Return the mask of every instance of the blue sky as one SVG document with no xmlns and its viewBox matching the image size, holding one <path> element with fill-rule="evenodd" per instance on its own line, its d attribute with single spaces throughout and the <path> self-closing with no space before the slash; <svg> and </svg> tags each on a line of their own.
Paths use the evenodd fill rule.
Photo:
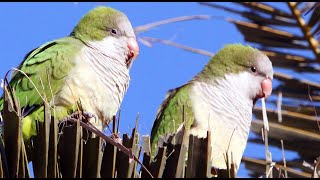
<svg viewBox="0 0 320 180">
<path fill-rule="evenodd" d="M 51 2 L 41 3 L 16 3 L 0 3 L 1 40 L 0 47 L 1 51 L 0 66 L 0 77 L 3 78 L 5 74 L 10 68 L 18 66 L 26 53 L 46 42 L 69 35 L 69 34 L 82 16 L 93 8 L 99 5 L 110 6 L 125 13 L 131 21 L 134 27 L 157 21 L 175 17 L 190 15 L 213 15 L 214 17 L 209 20 L 196 20 L 164 25 L 143 33 L 140 35 L 173 40 L 175 42 L 210 51 L 215 53 L 226 44 L 231 43 L 240 43 L 247 44 L 244 40 L 242 35 L 237 30 L 234 25 L 225 21 L 220 17 L 233 17 L 236 19 L 242 19 L 237 16 L 231 14 L 194 3 L 189 2 L 179 3 L 157 2 L 141 3 L 125 2 L 111 3 L 99 3 L 95 2 L 87 3 L 75 3 L 71 2 L 55 3 Z M 140 43 L 140 54 L 138 58 L 134 63 L 130 72 L 131 78 L 130 86 L 121 106 L 121 120 L 120 129 L 121 133 L 128 133 L 134 126 L 137 113 L 140 114 L 138 129 L 141 135 L 149 134 L 158 108 L 168 90 L 181 85 L 189 80 L 202 69 L 209 59 L 208 57 L 161 44 L 156 44 L 152 47 L 148 47 Z M 250 157 L 265 157 L 264 147 L 252 144 L 248 144 L 245 154 Z M 281 151 L 276 148 L 270 148 L 274 158 L 281 159 Z M 238 175 L 242 177 L 248 176 L 242 165 Z M 293 158 L 296 154 L 286 151 L 287 158 Z M 242 8 L 231 3 L 227 3 L 229 7 Z"/>
</svg>

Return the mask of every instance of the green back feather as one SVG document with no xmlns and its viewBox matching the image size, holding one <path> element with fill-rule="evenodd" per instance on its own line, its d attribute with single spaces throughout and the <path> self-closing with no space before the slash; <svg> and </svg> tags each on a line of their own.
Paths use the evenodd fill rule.
<svg viewBox="0 0 320 180">
<path fill-rule="evenodd" d="M 9 85 L 14 88 L 16 96 L 20 103 L 21 108 L 30 107 L 34 107 L 33 111 L 28 114 L 24 119 L 24 121 L 28 120 L 33 126 L 23 130 L 25 137 L 30 137 L 30 135 L 35 133 L 34 120 L 42 121 L 43 113 L 43 99 L 40 97 L 46 98 L 46 101 L 51 101 L 52 97 L 56 95 L 62 86 L 66 77 L 74 65 L 75 56 L 83 46 L 82 42 L 72 37 L 64 38 L 49 42 L 30 52 L 25 58 L 18 68 L 26 74 L 16 71 L 12 74 L 12 78 Z M 0 112 L 3 107 L 3 99 L 1 99 Z M 27 126 L 23 125 L 23 129 Z"/>
<path fill-rule="evenodd" d="M 15 90 L 17 96 L 20 102 L 21 107 L 37 105 L 41 105 L 43 101 L 36 90 L 37 89 L 44 98 L 45 96 L 49 102 L 54 95 L 58 92 L 64 82 L 64 79 L 67 75 L 74 65 L 75 56 L 80 49 L 83 45 L 80 41 L 71 37 L 69 37 L 50 42 L 43 45 L 35 50 L 24 60 L 19 69 L 25 73 L 29 78 L 26 77 L 23 73 L 19 72 L 15 72 L 11 81 L 10 80 L 10 84 Z M 30 82 L 29 77 L 31 80 Z"/>
<path fill-rule="evenodd" d="M 157 117 L 154 123 L 151 134 L 151 147 L 152 157 L 154 157 L 158 141 L 161 137 L 167 133 L 170 134 L 175 133 L 183 121 L 183 107 L 185 114 L 185 125 L 186 129 L 190 129 L 191 124 L 193 123 L 194 117 L 192 110 L 191 103 L 189 96 L 190 84 L 186 84 L 178 88 L 171 90 L 167 93 L 167 97 L 161 105 L 159 110 L 157 114 Z"/>
</svg>

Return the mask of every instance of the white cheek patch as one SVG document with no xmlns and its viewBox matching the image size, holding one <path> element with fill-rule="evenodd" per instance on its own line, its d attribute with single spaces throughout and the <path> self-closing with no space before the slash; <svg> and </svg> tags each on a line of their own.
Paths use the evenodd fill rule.
<svg viewBox="0 0 320 180">
<path fill-rule="evenodd" d="M 125 54 L 126 55 L 128 51 L 128 49 L 127 45 L 122 39 L 118 39 L 112 36 L 108 36 L 101 41 L 90 42 L 88 43 L 90 47 L 92 47 L 102 53 L 112 58 L 122 60 L 126 58 Z"/>
<path fill-rule="evenodd" d="M 239 95 L 243 95 L 246 97 L 254 98 L 261 88 L 260 83 L 260 79 L 258 76 L 254 76 L 254 75 L 248 72 L 240 72 L 242 73 L 234 74 L 228 74 L 225 76 L 226 80 L 227 81 L 233 86 L 236 88 L 239 93 Z"/>
</svg>

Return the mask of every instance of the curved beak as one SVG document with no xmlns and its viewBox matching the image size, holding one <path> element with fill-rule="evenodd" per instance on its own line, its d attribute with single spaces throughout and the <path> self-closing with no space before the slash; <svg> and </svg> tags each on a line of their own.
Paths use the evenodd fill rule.
<svg viewBox="0 0 320 180">
<path fill-rule="evenodd" d="M 136 39 L 131 37 L 131 38 L 128 39 L 127 44 L 128 47 L 130 52 L 129 55 L 130 56 L 129 59 L 134 58 L 132 59 L 136 59 L 138 57 L 139 53 L 139 47 L 137 42 Z"/>
<path fill-rule="evenodd" d="M 272 80 L 269 78 L 264 79 L 261 83 L 261 90 L 258 95 L 260 99 L 261 98 L 264 97 L 266 99 L 271 95 L 272 91 Z"/>
</svg>

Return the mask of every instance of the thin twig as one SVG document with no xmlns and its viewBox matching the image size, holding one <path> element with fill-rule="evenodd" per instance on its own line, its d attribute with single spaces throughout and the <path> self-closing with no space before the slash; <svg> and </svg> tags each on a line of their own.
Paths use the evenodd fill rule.
<svg viewBox="0 0 320 180">
<path fill-rule="evenodd" d="M 313 105 L 314 110 L 316 119 L 317 119 L 317 124 L 320 132 L 320 124 L 317 113 L 316 107 Z M 310 87 L 308 84 L 308 96 L 311 102 L 313 102 L 312 98 L 310 94 Z"/>
<path fill-rule="evenodd" d="M 157 26 L 163 25 L 166 24 L 178 22 L 182 21 L 195 20 L 197 19 L 206 20 L 211 18 L 211 16 L 207 15 L 192 15 L 190 16 L 185 16 L 173 18 L 168 19 L 155 22 L 140 26 L 134 28 L 135 33 L 137 34 L 151 29 Z"/>
<path fill-rule="evenodd" d="M 281 109 L 282 103 L 282 91 L 281 89 L 278 93 L 277 106 L 278 121 L 280 123 L 282 123 L 282 107 Z"/>
<path fill-rule="evenodd" d="M 167 157 L 167 160 L 175 151 L 175 149 L 173 149 Z"/>
<path fill-rule="evenodd" d="M 48 76 L 50 76 L 48 72 L 49 72 L 49 70 L 47 67 L 46 71 L 47 69 L 46 73 L 47 71 L 46 75 L 47 73 L 47 77 L 49 89 L 51 94 L 51 98 L 52 104 L 56 104 L 54 102 L 55 100 L 53 92 L 51 85 L 50 77 Z"/>
<path fill-rule="evenodd" d="M 159 39 L 160 38 L 147 37 L 145 36 L 140 38 L 143 39 L 145 41 L 150 42 L 148 43 L 152 44 L 152 42 L 156 42 L 172 46 L 188 51 L 192 51 L 191 52 L 200 54 L 211 57 L 215 55 L 214 53 L 200 49 L 192 48 L 192 47 L 180 44 L 167 40 Z"/>
<path fill-rule="evenodd" d="M 263 98 L 261 99 L 262 105 L 262 110 L 264 126 L 263 125 L 264 136 L 265 144 L 266 162 L 266 175 L 267 179 L 268 177 L 272 178 L 272 170 L 271 172 L 272 167 L 273 166 L 271 166 L 273 162 L 272 161 L 272 155 L 270 151 L 269 152 L 268 141 L 268 137 L 269 127 L 267 115 L 266 111 L 265 98 Z"/>
<path fill-rule="evenodd" d="M 317 2 L 303 15 L 305 16 L 315 9 L 316 7 L 320 6 L 320 3 L 318 2 Z"/>
<path fill-rule="evenodd" d="M 320 173 L 319 175 L 320 165 L 320 157 L 319 157 L 315 160 L 314 167 L 314 171 L 312 177 L 315 178 L 319 178 Z"/>
<path fill-rule="evenodd" d="M 288 178 L 287 169 L 286 170 L 287 165 L 286 167 L 286 161 L 285 157 L 284 148 L 283 140 L 281 140 L 281 144 L 282 152 L 283 162 L 285 174 L 285 178 Z"/>
<path fill-rule="evenodd" d="M 269 177 L 272 178 L 272 171 L 275 165 L 275 162 L 271 162 L 269 166 L 270 166 L 270 168 L 267 173 L 266 176 L 267 179 Z"/>
<path fill-rule="evenodd" d="M 14 109 L 19 115 L 20 118 L 21 110 L 20 111 L 18 110 L 20 105 L 20 103 L 21 102 L 17 101 L 16 97 L 17 99 L 14 88 L 11 87 L 9 82 L 7 78 L 8 75 L 11 70 L 10 70 L 5 74 L 4 81 L 4 87 L 8 87 L 6 88 L 8 89 L 4 88 L 3 87 L 4 91 L 7 91 L 11 97 L 12 102 L 10 102 L 14 105 L 12 105 Z M 5 99 L 4 100 L 5 102 Z"/>
<path fill-rule="evenodd" d="M 135 129 L 136 132 L 138 127 L 138 122 L 140 115 L 139 111 L 136 118 Z"/>
<path fill-rule="evenodd" d="M 118 113 L 117 124 L 116 129 L 116 133 L 120 132 L 119 131 L 120 120 L 121 114 L 121 109 L 119 109 Z"/>
<path fill-rule="evenodd" d="M 43 101 L 45 101 L 45 100 L 39 91 L 36 86 L 31 79 L 26 73 L 21 70 L 16 68 L 12 68 L 13 70 L 18 71 L 24 75 L 31 83 L 34 87 L 36 91 Z"/>
<path fill-rule="evenodd" d="M 45 88 L 41 77 L 39 78 L 40 84 L 44 93 L 44 96 L 45 102 L 47 102 L 48 104 L 47 99 L 45 91 Z"/>
</svg>

